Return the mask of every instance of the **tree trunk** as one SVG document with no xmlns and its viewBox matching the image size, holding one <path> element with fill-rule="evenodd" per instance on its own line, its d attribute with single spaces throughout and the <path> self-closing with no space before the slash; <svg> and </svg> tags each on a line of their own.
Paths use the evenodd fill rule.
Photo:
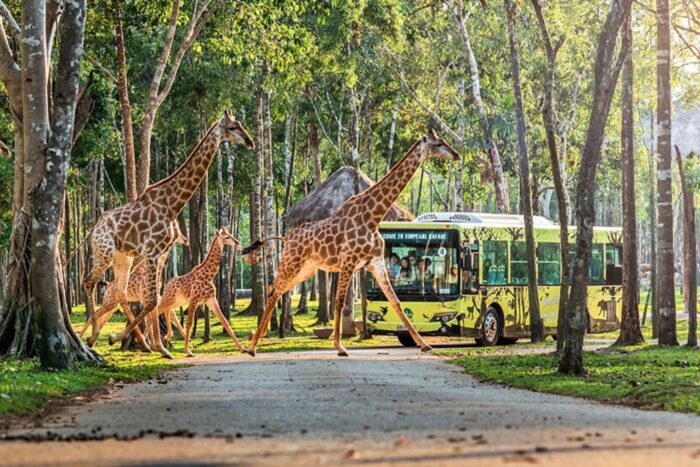
<svg viewBox="0 0 700 467">
<path fill-rule="evenodd" d="M 127 201 L 133 201 L 138 196 L 136 182 L 136 163 L 133 130 L 132 115 L 128 89 L 128 83 L 126 67 L 125 48 L 123 31 L 121 21 L 121 15 L 120 0 L 112 0 L 112 9 L 114 25 L 116 37 L 117 61 L 117 68 L 118 78 L 117 87 L 122 116 L 122 132 L 124 143 L 126 184 L 127 190 Z"/>
<path fill-rule="evenodd" d="M 526 130 L 525 119 L 522 102 L 522 94 L 520 78 L 520 67 L 519 46 L 516 35 L 515 0 L 504 0 L 508 18 L 508 32 L 509 38 L 511 70 L 515 97 L 519 158 L 520 180 L 520 196 L 523 209 L 525 229 L 526 249 L 528 268 L 528 297 L 530 317 L 531 342 L 541 342 L 545 339 L 543 322 L 540 315 L 536 266 L 536 252 L 533 221 L 532 202 L 530 191 L 530 170 L 527 152 Z"/>
<path fill-rule="evenodd" d="M 658 162 L 657 182 L 658 202 L 658 295 L 659 317 L 659 345 L 677 346 L 674 273 L 672 186 L 672 160 L 671 135 L 672 131 L 671 110 L 672 101 L 670 76 L 671 66 L 671 48 L 669 0 L 657 0 L 657 125 L 657 140 Z"/>
<path fill-rule="evenodd" d="M 632 16 L 631 11 L 626 20 L 623 38 L 627 52 L 623 66 L 622 89 L 622 126 L 621 130 L 622 160 L 622 193 L 623 263 L 622 267 L 623 277 L 622 317 L 620 334 L 615 345 L 636 345 L 644 342 L 640 327 L 637 288 L 639 272 L 637 253 L 637 233 L 634 164 L 634 99 L 633 88 L 634 80 L 632 47 L 633 43 L 632 28 Z"/>
<path fill-rule="evenodd" d="M 620 28 L 629 12 L 631 0 L 614 0 L 611 6 L 598 40 L 594 72 L 594 86 L 592 107 L 578 177 L 576 211 L 576 252 L 573 264 L 572 284 L 566 312 L 568 331 L 563 353 L 560 360 L 559 371 L 566 374 L 579 375 L 585 374 L 583 359 L 583 341 L 588 319 L 587 304 L 587 291 L 591 256 L 594 219 L 595 179 L 608 115 L 624 54 L 615 60 L 615 45 Z"/>
<path fill-rule="evenodd" d="M 692 347 L 697 347 L 697 255 L 696 234 L 695 225 L 696 221 L 694 193 L 687 185 L 683 164 L 683 160 L 678 146 L 675 146 L 679 171 L 683 204 L 683 276 L 684 302 L 685 310 L 688 314 L 688 328 L 689 326 L 687 346 Z"/>
<path fill-rule="evenodd" d="M 653 112 L 650 114 L 651 144 L 652 148 L 649 152 L 649 181 L 650 185 L 649 202 L 648 208 L 649 212 L 650 248 L 650 254 L 651 278 L 650 282 L 651 308 L 652 330 L 652 339 L 658 338 L 658 264 L 657 259 L 658 247 L 657 249 L 658 230 L 656 201 L 656 173 L 655 154 L 653 148 L 655 140 L 654 137 L 654 117 Z"/>
<path fill-rule="evenodd" d="M 493 137 L 491 125 L 482 98 L 480 88 L 480 82 L 478 66 L 471 44 L 463 14 L 462 1 L 456 0 L 454 7 L 454 13 L 465 48 L 467 57 L 469 64 L 472 83 L 472 89 L 474 101 L 478 112 L 486 146 L 486 155 L 491 164 L 498 213 L 508 213 L 510 208 L 508 185 L 503 169 L 497 145 Z"/>
<path fill-rule="evenodd" d="M 560 260 L 562 273 L 560 290 L 559 309 L 557 324 L 557 353 L 561 354 L 566 339 L 567 325 L 565 315 L 570 281 L 568 233 L 569 211 L 569 196 L 562 170 L 562 162 L 557 152 L 557 146 L 554 127 L 554 71 L 557 52 L 564 41 L 559 41 L 557 45 L 553 46 L 539 1 L 532 0 L 545 46 L 547 58 L 547 64 L 545 72 L 544 87 L 543 120 L 554 186 L 556 195 L 560 228 Z"/>
</svg>

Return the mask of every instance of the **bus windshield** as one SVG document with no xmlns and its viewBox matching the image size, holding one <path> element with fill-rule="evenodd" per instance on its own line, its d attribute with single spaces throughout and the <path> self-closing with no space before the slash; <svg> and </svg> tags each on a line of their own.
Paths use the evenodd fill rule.
<svg viewBox="0 0 700 467">
<path fill-rule="evenodd" d="M 399 298 L 403 300 L 440 301 L 456 298 L 459 294 L 458 232 L 448 230 L 397 230 L 381 229 L 380 233 L 385 241 L 385 260 L 392 286 Z M 368 289 L 368 300 L 387 300 L 371 276 Z"/>
</svg>

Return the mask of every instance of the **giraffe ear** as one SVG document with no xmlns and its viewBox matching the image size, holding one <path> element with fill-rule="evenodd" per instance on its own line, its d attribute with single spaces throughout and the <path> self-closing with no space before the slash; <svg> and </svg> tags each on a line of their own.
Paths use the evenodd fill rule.
<svg viewBox="0 0 700 467">
<path fill-rule="evenodd" d="M 439 139 L 439 138 L 434 129 L 431 129 L 431 134 L 434 139 Z"/>
</svg>

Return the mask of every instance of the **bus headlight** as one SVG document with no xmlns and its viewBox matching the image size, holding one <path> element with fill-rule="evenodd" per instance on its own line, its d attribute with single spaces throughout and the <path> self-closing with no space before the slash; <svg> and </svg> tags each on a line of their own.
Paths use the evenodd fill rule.
<svg viewBox="0 0 700 467">
<path fill-rule="evenodd" d="M 440 313 L 436 314 L 431 318 L 431 322 L 448 322 L 454 319 L 457 314 L 456 312 L 451 312 L 449 313 Z"/>
<path fill-rule="evenodd" d="M 384 317 L 380 313 L 368 311 L 367 314 L 367 320 L 371 322 L 375 323 L 379 321 L 384 321 Z"/>
</svg>

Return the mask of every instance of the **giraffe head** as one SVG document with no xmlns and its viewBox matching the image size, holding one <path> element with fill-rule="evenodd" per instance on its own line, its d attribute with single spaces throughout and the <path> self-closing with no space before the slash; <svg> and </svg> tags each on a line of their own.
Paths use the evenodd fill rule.
<svg viewBox="0 0 700 467">
<path fill-rule="evenodd" d="M 235 144 L 245 145 L 249 149 L 255 149 L 255 144 L 240 122 L 235 117 L 231 111 L 226 110 L 223 115 L 219 123 L 222 137 L 227 140 Z"/>
<path fill-rule="evenodd" d="M 216 236 L 221 240 L 223 245 L 228 245 L 235 249 L 239 249 L 241 245 L 238 239 L 237 239 L 230 234 L 226 227 L 216 230 Z"/>
<path fill-rule="evenodd" d="M 460 161 L 460 154 L 452 148 L 445 140 L 438 136 L 435 131 L 431 129 L 430 133 L 422 137 L 419 142 L 420 151 L 423 155 L 423 159 L 431 158 L 448 159 L 446 160 Z"/>
</svg>

